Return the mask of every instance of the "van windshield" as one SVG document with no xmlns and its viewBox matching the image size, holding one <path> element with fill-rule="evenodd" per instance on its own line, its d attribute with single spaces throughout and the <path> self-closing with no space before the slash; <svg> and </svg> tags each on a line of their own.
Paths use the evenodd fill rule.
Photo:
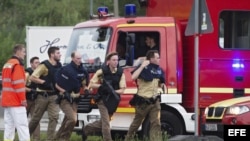
<svg viewBox="0 0 250 141">
<path fill-rule="evenodd" d="M 80 51 L 82 55 L 82 62 L 85 64 L 90 64 L 94 62 L 98 61 L 98 63 L 103 63 L 105 60 L 105 58 L 109 43 L 111 34 L 111 29 L 107 27 L 93 27 L 89 28 L 82 28 L 74 29 L 72 33 L 66 53 L 66 58 L 65 56 L 64 64 L 66 64 L 70 63 L 71 59 L 71 53 L 74 51 Z"/>
</svg>

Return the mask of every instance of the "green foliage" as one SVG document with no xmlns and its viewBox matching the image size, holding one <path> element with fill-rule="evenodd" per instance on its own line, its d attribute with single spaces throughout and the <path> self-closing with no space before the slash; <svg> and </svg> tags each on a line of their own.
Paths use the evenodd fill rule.
<svg viewBox="0 0 250 141">
<path fill-rule="evenodd" d="M 11 56 L 12 52 L 12 47 L 17 43 L 25 43 L 26 32 L 26 26 L 72 26 L 79 22 L 84 21 L 89 19 L 90 11 L 90 0 L 0 0 L 0 46 L 0 67 L 2 67 L 6 60 Z M 113 0 L 93 0 L 93 13 L 95 13 L 95 9 L 100 6 L 107 6 L 112 13 L 114 11 Z M 119 4 L 119 15 L 123 16 L 124 11 L 123 10 L 125 4 L 132 3 L 137 4 L 137 9 L 140 9 L 137 0 L 118 0 Z M 144 10 L 139 10 L 139 14 L 143 15 Z"/>
</svg>

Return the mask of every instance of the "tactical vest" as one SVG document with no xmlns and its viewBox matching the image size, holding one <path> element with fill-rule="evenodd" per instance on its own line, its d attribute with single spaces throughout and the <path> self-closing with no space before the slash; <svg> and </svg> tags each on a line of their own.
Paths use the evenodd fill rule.
<svg viewBox="0 0 250 141">
<path fill-rule="evenodd" d="M 56 90 L 55 87 L 55 75 L 56 73 L 62 66 L 60 62 L 56 62 L 58 63 L 55 65 L 53 65 L 47 60 L 44 61 L 40 63 L 43 64 L 47 67 L 48 71 L 48 75 L 46 76 L 40 76 L 40 79 L 45 80 L 46 83 L 48 84 L 52 84 L 53 87 L 47 88 L 49 87 L 47 87 L 42 84 L 38 85 L 38 88 L 44 90 Z"/>
<path fill-rule="evenodd" d="M 58 83 L 60 87 L 61 85 L 66 91 L 71 92 L 73 91 L 76 92 L 80 91 L 80 89 L 82 85 L 82 81 L 85 79 L 89 79 L 88 76 L 87 71 L 81 66 L 77 66 L 72 62 L 66 66 L 62 67 L 58 73 L 56 77 L 57 85 Z"/>
<path fill-rule="evenodd" d="M 123 73 L 123 69 L 120 67 L 118 67 L 116 72 L 114 73 L 110 72 L 112 71 L 110 70 L 108 65 L 106 65 L 102 67 L 103 76 L 105 80 L 109 81 L 113 88 L 116 90 L 120 88 L 119 84 L 121 79 L 121 77 Z"/>
</svg>

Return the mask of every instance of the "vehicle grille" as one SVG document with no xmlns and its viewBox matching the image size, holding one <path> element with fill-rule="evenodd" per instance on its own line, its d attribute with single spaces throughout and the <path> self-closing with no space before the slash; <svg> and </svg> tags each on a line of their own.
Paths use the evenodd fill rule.
<svg viewBox="0 0 250 141">
<path fill-rule="evenodd" d="M 208 113 L 208 117 L 221 117 L 223 114 L 226 108 L 224 107 L 209 107 Z"/>
<path fill-rule="evenodd" d="M 77 113 L 87 113 L 92 112 L 90 111 L 94 108 L 97 108 L 97 105 L 96 104 L 92 105 L 91 102 L 91 98 L 92 100 L 93 95 L 91 95 L 84 97 L 80 97 L 78 104 L 78 108 L 77 106 L 78 110 L 77 108 Z"/>
</svg>

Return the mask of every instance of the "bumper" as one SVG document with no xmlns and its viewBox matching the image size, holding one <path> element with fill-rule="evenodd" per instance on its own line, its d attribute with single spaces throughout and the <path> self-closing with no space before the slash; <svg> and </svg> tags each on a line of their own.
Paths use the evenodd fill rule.
<svg viewBox="0 0 250 141">
<path fill-rule="evenodd" d="M 202 124 L 201 127 L 201 131 L 203 135 L 215 135 L 221 138 L 223 138 L 224 130 L 224 126 L 223 124 L 211 123 L 204 123 L 206 124 Z"/>
</svg>

